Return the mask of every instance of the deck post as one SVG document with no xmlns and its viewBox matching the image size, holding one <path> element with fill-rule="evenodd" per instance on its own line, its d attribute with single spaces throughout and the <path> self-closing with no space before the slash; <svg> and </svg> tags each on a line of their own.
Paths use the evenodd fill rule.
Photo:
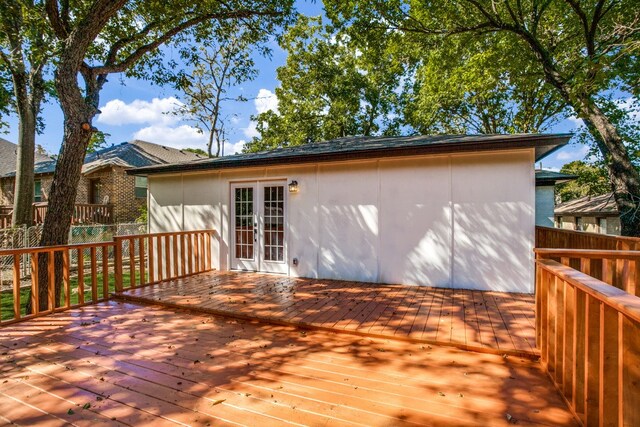
<svg viewBox="0 0 640 427">
<path fill-rule="evenodd" d="M 114 249 L 114 268 L 115 284 L 115 288 L 116 292 L 123 292 L 123 272 L 122 245 L 123 239 L 120 237 L 114 237 L 115 248 Z"/>
</svg>

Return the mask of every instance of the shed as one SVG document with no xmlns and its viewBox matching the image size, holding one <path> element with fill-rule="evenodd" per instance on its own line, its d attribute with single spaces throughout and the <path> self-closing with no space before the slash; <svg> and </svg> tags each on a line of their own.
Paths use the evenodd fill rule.
<svg viewBox="0 0 640 427">
<path fill-rule="evenodd" d="M 301 277 L 518 292 L 533 292 L 533 253 L 535 222 L 535 186 L 534 163 L 567 142 L 570 134 L 524 134 L 520 135 L 470 135 L 383 137 L 351 137 L 256 153 L 249 153 L 190 162 L 136 168 L 128 173 L 148 177 L 148 216 L 150 232 L 157 232 L 213 228 L 219 234 L 213 243 L 214 267 L 223 270 L 244 270 L 276 273 Z"/>
</svg>

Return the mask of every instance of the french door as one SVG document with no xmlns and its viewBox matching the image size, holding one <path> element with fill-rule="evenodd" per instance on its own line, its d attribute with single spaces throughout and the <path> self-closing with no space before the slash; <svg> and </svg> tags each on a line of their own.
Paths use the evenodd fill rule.
<svg viewBox="0 0 640 427">
<path fill-rule="evenodd" d="M 286 192 L 286 181 L 272 181 L 268 182 L 235 183 L 231 185 L 232 215 L 232 268 L 242 270 L 287 273 L 285 234 Z"/>
</svg>

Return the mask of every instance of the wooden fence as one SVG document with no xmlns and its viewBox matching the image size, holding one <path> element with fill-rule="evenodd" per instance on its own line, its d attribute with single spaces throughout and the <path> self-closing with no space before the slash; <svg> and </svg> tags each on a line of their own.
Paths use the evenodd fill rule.
<svg viewBox="0 0 640 427">
<path fill-rule="evenodd" d="M 598 425 L 640 426 L 640 305 L 640 299 L 602 281 L 550 259 L 536 259 L 536 322 L 537 344 L 541 354 L 541 362 L 577 417 L 587 426 Z"/>
<path fill-rule="evenodd" d="M 622 250 L 640 250 L 640 238 L 616 236 L 594 233 L 576 231 L 545 227 L 536 226 L 535 245 L 538 248 L 554 248 L 577 249 Z"/>
<path fill-rule="evenodd" d="M 114 241 L 106 242 L 5 250 L 0 250 L 0 257 L 11 257 L 13 269 L 13 279 L 11 284 L 0 283 L 0 326 L 60 311 L 108 300 L 111 293 L 159 282 L 183 277 L 211 270 L 211 250 L 212 230 L 192 231 L 135 235 L 114 237 Z M 44 277 L 47 281 L 47 307 L 40 307 L 37 296 L 38 282 Z M 62 285 L 62 290 L 56 299 L 55 286 L 56 281 Z M 46 275 L 38 271 L 46 264 Z M 31 310 L 27 312 L 26 306 L 30 301 Z M 56 269 L 56 259 L 61 265 Z M 57 269 L 62 273 L 55 274 Z"/>
</svg>

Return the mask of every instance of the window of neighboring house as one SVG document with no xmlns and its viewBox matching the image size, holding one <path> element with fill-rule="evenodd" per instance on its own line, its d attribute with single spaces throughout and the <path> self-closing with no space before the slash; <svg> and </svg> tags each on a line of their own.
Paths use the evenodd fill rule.
<svg viewBox="0 0 640 427">
<path fill-rule="evenodd" d="M 562 228 L 563 226 L 563 218 L 562 216 L 558 216 L 557 218 L 556 216 L 556 227 L 558 228 Z"/>
<path fill-rule="evenodd" d="M 598 218 L 598 232 L 604 234 L 608 233 L 607 232 L 607 219 L 605 218 Z"/>
<path fill-rule="evenodd" d="M 583 217 L 576 217 L 575 220 L 575 229 L 578 231 L 583 231 L 584 227 Z"/>
<path fill-rule="evenodd" d="M 146 198 L 147 196 L 147 189 L 148 185 L 147 181 L 147 177 L 136 176 L 135 179 L 135 197 L 138 198 Z"/>
<path fill-rule="evenodd" d="M 99 204 L 101 203 L 100 196 L 100 189 L 101 185 L 99 179 L 93 179 L 89 180 L 89 203 L 94 204 Z"/>
<path fill-rule="evenodd" d="M 41 202 L 43 197 L 42 196 L 42 185 L 41 180 L 37 179 L 34 182 L 34 202 Z"/>
</svg>

